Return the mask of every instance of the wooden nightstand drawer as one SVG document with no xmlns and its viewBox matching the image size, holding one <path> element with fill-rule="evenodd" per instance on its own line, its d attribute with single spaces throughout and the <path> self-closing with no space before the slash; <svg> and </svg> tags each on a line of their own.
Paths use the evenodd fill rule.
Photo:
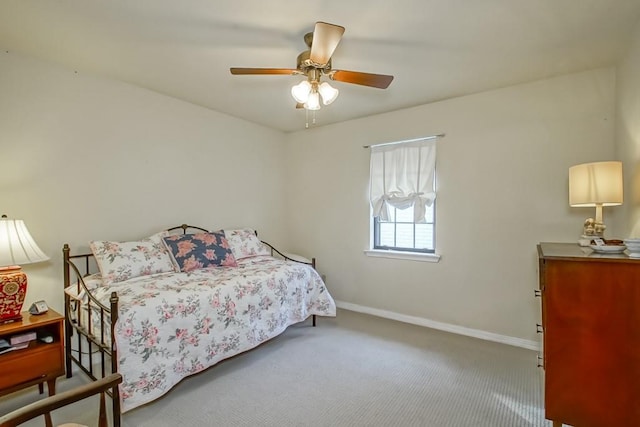
<svg viewBox="0 0 640 427">
<path fill-rule="evenodd" d="M 0 378 L 0 389 L 6 388 L 41 378 L 62 376 L 64 373 L 64 363 L 59 345 L 55 343 L 49 344 L 34 342 L 26 349 L 14 351 L 0 356 L 0 362 L 3 367 L 3 374 Z"/>
</svg>

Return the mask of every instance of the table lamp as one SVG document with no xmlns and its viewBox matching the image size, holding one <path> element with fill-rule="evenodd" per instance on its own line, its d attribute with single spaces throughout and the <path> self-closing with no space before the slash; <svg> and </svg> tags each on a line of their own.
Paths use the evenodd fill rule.
<svg viewBox="0 0 640 427">
<path fill-rule="evenodd" d="M 0 323 L 21 319 L 21 311 L 25 298 L 27 287 L 27 277 L 19 265 L 45 261 L 49 259 L 40 249 L 31 236 L 23 221 L 10 219 L 4 214 L 0 219 Z"/>
<path fill-rule="evenodd" d="M 622 162 L 612 161 L 579 164 L 569 168 L 569 202 L 571 207 L 596 207 L 595 219 L 589 218 L 584 222 L 583 235 L 579 242 L 583 246 L 589 245 L 591 240 L 598 237 L 602 238 L 606 227 L 603 221 L 603 207 L 621 205 L 623 201 L 623 185 Z"/>
</svg>

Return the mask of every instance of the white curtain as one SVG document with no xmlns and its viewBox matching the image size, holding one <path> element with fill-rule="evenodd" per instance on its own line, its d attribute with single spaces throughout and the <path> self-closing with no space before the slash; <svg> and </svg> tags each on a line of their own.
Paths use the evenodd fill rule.
<svg viewBox="0 0 640 427">
<path fill-rule="evenodd" d="M 374 217 L 378 216 L 383 221 L 389 220 L 389 207 L 392 206 L 399 209 L 414 208 L 414 222 L 419 223 L 425 223 L 426 206 L 431 206 L 436 196 L 434 189 L 436 150 L 436 137 L 412 142 L 371 146 L 370 177 L 370 200 Z"/>
</svg>

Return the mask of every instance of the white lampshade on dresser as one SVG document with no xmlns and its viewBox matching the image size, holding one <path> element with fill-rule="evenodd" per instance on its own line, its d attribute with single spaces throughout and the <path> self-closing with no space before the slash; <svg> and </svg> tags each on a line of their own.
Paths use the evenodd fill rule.
<svg viewBox="0 0 640 427">
<path fill-rule="evenodd" d="M 623 183 L 622 162 L 616 161 L 607 161 L 581 164 L 570 167 L 569 172 L 569 202 L 571 207 L 596 207 L 595 219 L 590 218 L 585 221 L 584 234 L 583 238 L 596 237 L 602 237 L 606 227 L 603 220 L 603 207 L 616 206 L 623 204 Z"/>
</svg>

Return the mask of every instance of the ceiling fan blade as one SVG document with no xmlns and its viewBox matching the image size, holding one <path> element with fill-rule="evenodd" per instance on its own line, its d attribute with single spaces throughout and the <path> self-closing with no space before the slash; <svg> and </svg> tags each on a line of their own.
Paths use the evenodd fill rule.
<svg viewBox="0 0 640 427">
<path fill-rule="evenodd" d="M 393 80 L 393 76 L 350 71 L 340 70 L 336 70 L 328 76 L 333 80 L 347 83 L 351 83 L 361 85 L 383 89 L 387 88 Z"/>
<path fill-rule="evenodd" d="M 300 109 L 304 108 L 304 104 L 300 103 L 296 103 L 296 107 L 294 108 L 299 109 Z"/>
<path fill-rule="evenodd" d="M 236 75 L 291 75 L 299 73 L 299 71 L 295 69 L 271 68 L 245 68 L 231 67 L 230 70 L 231 74 Z"/>
<path fill-rule="evenodd" d="M 344 27 L 323 22 L 317 22 L 315 26 L 310 53 L 310 60 L 317 64 L 324 66 L 329 62 L 333 53 L 340 41 L 345 30 Z"/>
</svg>

